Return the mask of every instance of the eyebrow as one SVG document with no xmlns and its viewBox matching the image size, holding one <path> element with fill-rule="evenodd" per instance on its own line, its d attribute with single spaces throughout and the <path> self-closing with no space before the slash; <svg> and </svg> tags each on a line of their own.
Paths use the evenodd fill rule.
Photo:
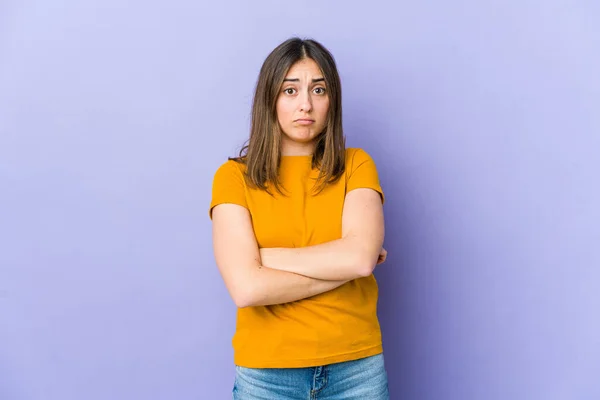
<svg viewBox="0 0 600 400">
<path fill-rule="evenodd" d="M 299 82 L 299 79 L 297 78 L 286 78 L 285 77 L 284 82 Z M 324 81 L 324 78 L 316 78 L 312 80 L 313 83 L 320 82 Z"/>
</svg>

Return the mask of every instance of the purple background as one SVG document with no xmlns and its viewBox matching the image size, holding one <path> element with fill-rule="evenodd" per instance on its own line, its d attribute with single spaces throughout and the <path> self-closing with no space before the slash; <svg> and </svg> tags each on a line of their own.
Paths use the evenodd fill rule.
<svg viewBox="0 0 600 400">
<path fill-rule="evenodd" d="M 600 398 L 600 10 L 597 1 L 427 1 L 423 2 L 275 1 L 232 1 L 3 0 L 0 7 L 0 397 L 5 400 L 229 399 L 233 375 L 231 342 L 235 312 L 213 260 L 208 209 L 213 171 L 230 155 L 234 154 L 247 136 L 252 92 L 260 65 L 272 48 L 291 35 L 311 36 L 323 42 L 336 56 L 343 82 L 344 120 L 349 146 L 363 147 L 375 157 L 387 196 L 386 211 L 388 262 L 376 271 L 381 288 L 380 311 L 392 399 L 439 400 L 590 400 Z"/>
</svg>

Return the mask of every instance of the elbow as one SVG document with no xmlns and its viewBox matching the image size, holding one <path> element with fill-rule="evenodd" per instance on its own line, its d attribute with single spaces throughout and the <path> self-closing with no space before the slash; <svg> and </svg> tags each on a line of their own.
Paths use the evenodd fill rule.
<svg viewBox="0 0 600 400">
<path fill-rule="evenodd" d="M 372 257 L 366 255 L 362 255 L 357 257 L 357 262 L 355 268 L 357 274 L 359 278 L 369 277 L 373 272 L 377 264 L 377 258 L 373 259 Z"/>
<path fill-rule="evenodd" d="M 238 290 L 232 293 L 231 292 L 231 296 L 236 306 L 236 307 L 241 308 L 249 307 L 253 305 L 253 300 L 248 290 Z"/>
<path fill-rule="evenodd" d="M 243 308 L 251 306 L 251 302 L 248 298 L 238 294 L 232 296 L 234 302 L 237 308 Z"/>
<path fill-rule="evenodd" d="M 236 307 L 243 308 L 261 305 L 264 300 L 264 290 L 261 279 L 253 273 L 243 273 L 241 270 L 240 273 L 235 275 L 229 280 L 227 285 L 228 291 Z"/>
<path fill-rule="evenodd" d="M 256 292 L 250 284 L 246 283 L 243 283 L 235 289 L 230 292 L 231 296 L 237 308 L 244 308 L 253 306 L 257 305 L 257 302 L 255 294 Z"/>
</svg>

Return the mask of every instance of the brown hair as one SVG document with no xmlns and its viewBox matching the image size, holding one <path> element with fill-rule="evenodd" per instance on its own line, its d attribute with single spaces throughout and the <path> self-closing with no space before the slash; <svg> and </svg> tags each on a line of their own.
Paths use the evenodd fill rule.
<svg viewBox="0 0 600 400">
<path fill-rule="evenodd" d="M 312 167 L 320 169 L 316 187 L 319 192 L 328 184 L 337 181 L 345 171 L 345 140 L 342 127 L 341 83 L 334 58 L 324 46 L 313 40 L 305 40 L 298 38 L 291 38 L 277 46 L 266 58 L 261 68 L 255 90 L 252 107 L 251 131 L 249 139 L 240 152 L 238 157 L 230 159 L 246 164 L 246 179 L 252 186 L 268 191 L 267 185 L 272 184 L 281 194 L 281 186 L 278 176 L 281 157 L 281 132 L 276 113 L 276 104 L 285 76 L 292 65 L 301 60 L 309 58 L 315 61 L 322 71 L 329 98 L 329 110 L 325 130 L 317 136 L 315 149 L 312 159 Z"/>
</svg>

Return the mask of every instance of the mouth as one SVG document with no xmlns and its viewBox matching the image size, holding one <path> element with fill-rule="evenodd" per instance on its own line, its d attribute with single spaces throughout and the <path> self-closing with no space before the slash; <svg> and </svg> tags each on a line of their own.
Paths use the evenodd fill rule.
<svg viewBox="0 0 600 400">
<path fill-rule="evenodd" d="M 303 118 L 302 119 L 298 119 L 294 121 L 296 123 L 302 125 L 309 125 L 314 123 L 315 121 L 311 119 Z"/>
</svg>

